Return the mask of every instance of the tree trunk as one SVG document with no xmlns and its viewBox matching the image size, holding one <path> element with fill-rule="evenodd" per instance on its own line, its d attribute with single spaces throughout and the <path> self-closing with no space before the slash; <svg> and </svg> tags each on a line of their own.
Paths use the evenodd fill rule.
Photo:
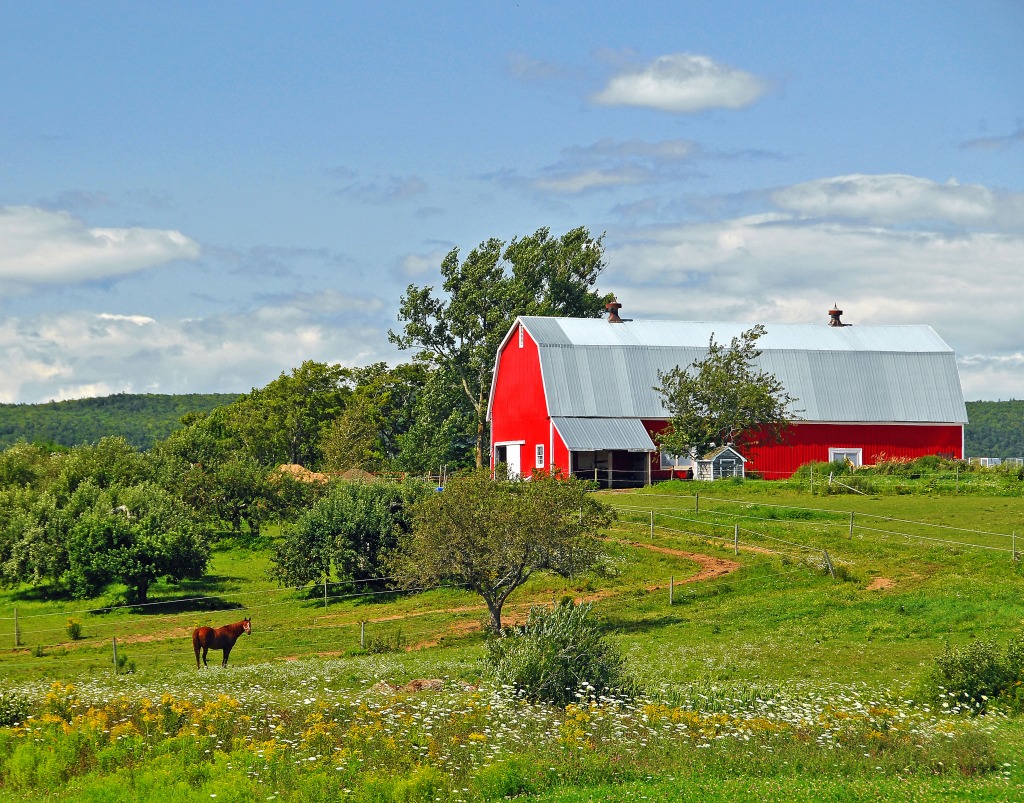
<svg viewBox="0 0 1024 803">
<path fill-rule="evenodd" d="M 502 603 L 493 601 L 485 598 L 485 602 L 489 611 L 491 619 L 491 629 L 495 634 L 499 634 L 501 631 L 501 619 Z"/>
<path fill-rule="evenodd" d="M 129 588 L 128 592 L 129 600 L 132 604 L 142 604 L 146 603 L 148 595 L 148 587 L 149 579 L 146 577 L 135 578 L 129 582 Z"/>
<path fill-rule="evenodd" d="M 478 414 L 477 419 L 476 446 L 475 448 L 476 468 L 480 470 L 483 466 L 483 444 L 485 429 L 485 419 Z"/>
</svg>

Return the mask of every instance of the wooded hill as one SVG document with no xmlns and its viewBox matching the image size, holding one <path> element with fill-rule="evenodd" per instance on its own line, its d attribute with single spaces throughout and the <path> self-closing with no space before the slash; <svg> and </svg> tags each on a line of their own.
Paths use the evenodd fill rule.
<svg viewBox="0 0 1024 803">
<path fill-rule="evenodd" d="M 237 400 L 242 394 L 122 394 L 103 397 L 34 404 L 0 404 L 0 449 L 6 448 L 21 440 L 33 443 L 66 446 L 94 443 L 105 436 L 122 436 L 136 448 L 147 449 L 181 427 L 181 417 L 190 412 L 204 413 Z"/>
<path fill-rule="evenodd" d="M 117 394 L 112 396 L 36 404 L 0 404 L 0 449 L 7 448 L 19 440 L 68 446 L 97 442 L 103 436 L 120 435 L 137 448 L 147 449 L 157 440 L 163 439 L 181 426 L 180 418 L 188 412 L 206 412 L 237 400 L 241 394 Z M 966 428 L 966 455 L 972 457 L 1024 457 L 1024 400 L 966 402 L 970 424 Z"/>
<path fill-rule="evenodd" d="M 967 410 L 970 424 L 966 428 L 965 439 L 966 457 L 1024 457 L 1024 400 L 1010 400 L 1008 401 L 984 401 L 966 402 Z"/>
</svg>

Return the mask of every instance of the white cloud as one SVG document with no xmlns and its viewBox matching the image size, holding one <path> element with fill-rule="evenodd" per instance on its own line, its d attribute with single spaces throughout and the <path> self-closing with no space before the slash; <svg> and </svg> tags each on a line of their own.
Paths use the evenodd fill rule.
<svg viewBox="0 0 1024 803">
<path fill-rule="evenodd" d="M 179 259 L 195 260 L 200 256 L 200 246 L 179 231 L 139 228 L 88 228 L 82 221 L 68 213 L 26 206 L 0 207 L 0 285 L 19 286 L 98 279 L 131 273 Z"/>
<path fill-rule="evenodd" d="M 925 208 L 964 222 L 973 215 L 954 187 L 917 181 L 897 182 L 901 187 L 918 189 L 895 200 L 871 181 L 856 183 L 864 192 L 843 203 L 832 205 L 829 217 L 810 219 L 784 212 L 649 229 L 618 235 L 601 288 L 618 293 L 628 316 L 710 320 L 827 322 L 827 309 L 835 302 L 845 311 L 844 321 L 855 324 L 929 324 L 960 354 L 963 383 L 966 398 L 992 398 L 1020 393 L 1024 386 L 1019 334 L 1020 265 L 1024 264 L 1024 235 L 987 230 L 965 231 L 955 234 L 932 227 L 901 225 Z M 986 195 L 984 188 L 972 188 L 967 198 L 984 200 L 986 221 L 1006 220 L 1017 200 Z M 776 193 L 791 207 L 810 212 L 817 193 L 803 185 Z M 861 219 L 872 195 L 878 198 L 882 216 L 895 225 L 867 224 Z M 824 188 L 843 179 L 820 181 Z"/>
<path fill-rule="evenodd" d="M 649 142 L 637 139 L 621 140 L 606 138 L 586 146 L 575 146 L 564 149 L 558 162 L 547 167 L 537 176 L 528 182 L 531 188 L 546 193 L 575 194 L 662 182 L 679 178 L 683 167 L 700 154 L 700 149 L 693 141 L 677 139 Z"/>
<path fill-rule="evenodd" d="M 844 217 L 888 224 L 916 221 L 940 221 L 962 226 L 1024 227 L 1024 194 L 999 194 L 981 185 L 964 185 L 952 180 L 942 184 L 923 178 L 900 174 L 862 175 L 858 174 L 821 179 L 792 186 L 775 192 L 772 199 L 782 208 L 813 217 Z"/>
<path fill-rule="evenodd" d="M 626 105 L 647 107 L 675 113 L 690 113 L 712 108 L 741 108 L 752 104 L 766 91 L 767 85 L 762 79 L 741 70 L 715 62 L 706 56 L 687 54 L 673 54 L 660 57 L 645 68 L 615 76 L 601 92 L 593 97 L 596 102 L 605 105 Z"/>
<path fill-rule="evenodd" d="M 557 172 L 534 180 L 532 184 L 535 189 L 547 192 L 574 194 L 595 190 L 650 183 L 658 178 L 650 171 L 638 166 L 624 166 L 612 169 L 589 169 L 573 172 Z"/>
<path fill-rule="evenodd" d="M 293 296 L 248 312 L 203 318 L 155 320 L 146 316 L 76 312 L 4 319 L 0 324 L 0 398 L 2 402 L 34 402 L 120 392 L 184 393 L 189 392 L 245 392 L 310 359 L 356 366 L 396 357 L 386 338 L 388 318 L 380 301 L 328 292 Z"/>
<path fill-rule="evenodd" d="M 451 249 L 439 250 L 428 253 L 418 253 L 408 254 L 401 258 L 398 269 L 397 274 L 404 279 L 413 278 L 437 271 L 442 262 Z"/>
</svg>

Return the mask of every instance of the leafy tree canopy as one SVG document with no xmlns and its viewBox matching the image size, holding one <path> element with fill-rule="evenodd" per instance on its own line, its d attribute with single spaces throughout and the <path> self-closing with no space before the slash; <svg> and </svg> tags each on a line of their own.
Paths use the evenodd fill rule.
<svg viewBox="0 0 1024 803">
<path fill-rule="evenodd" d="M 662 396 L 671 417 L 669 427 L 658 437 L 662 446 L 673 453 L 702 455 L 715 446 L 728 445 L 758 435 L 780 440 L 788 424 L 797 414 L 793 407 L 797 400 L 788 394 L 779 380 L 771 373 L 759 370 L 755 363 L 760 354 L 755 342 L 766 332 L 762 325 L 756 325 L 733 339 L 728 347 L 715 342 L 713 334 L 709 343 L 707 356 L 684 368 L 679 366 L 667 372 L 659 372 L 660 385 L 655 388 Z"/>
<path fill-rule="evenodd" d="M 532 235 L 506 243 L 494 237 L 481 243 L 460 262 L 458 249 L 453 249 L 442 262 L 443 294 L 436 295 L 433 287 L 409 285 L 401 300 L 399 320 L 405 323 L 402 333 L 389 332 L 390 340 L 403 349 L 417 348 L 416 359 L 447 372 L 467 399 L 473 414 L 476 466 L 481 468 L 486 447 L 486 409 L 493 365 L 500 342 L 518 315 L 562 315 L 576 317 L 599 317 L 610 297 L 592 289 L 605 266 L 603 237 L 594 238 L 581 226 L 556 239 L 547 228 L 540 228 Z"/>
<path fill-rule="evenodd" d="M 612 520 L 612 511 L 588 492 L 587 483 L 535 473 L 530 479 L 492 479 L 486 470 L 449 480 L 443 491 L 425 497 L 413 507 L 412 529 L 394 560 L 395 572 L 406 587 L 451 583 L 464 585 L 482 597 L 490 613 L 492 629 L 500 632 L 502 606 L 510 594 L 538 570 L 548 570 L 567 576 L 593 568 L 603 554 L 596 534 Z"/>
<path fill-rule="evenodd" d="M 273 573 L 282 583 L 300 585 L 336 578 L 343 581 L 359 581 L 380 580 L 385 573 L 384 555 L 396 548 L 399 537 L 408 532 L 410 525 L 410 505 L 428 491 L 423 484 L 411 482 L 402 484 L 335 482 L 324 496 L 300 517 L 294 526 L 287 528 L 275 554 Z"/>
</svg>

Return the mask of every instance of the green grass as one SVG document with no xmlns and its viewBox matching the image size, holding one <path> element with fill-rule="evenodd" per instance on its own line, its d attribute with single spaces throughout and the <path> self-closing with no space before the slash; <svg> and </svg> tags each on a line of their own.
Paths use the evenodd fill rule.
<svg viewBox="0 0 1024 803">
<path fill-rule="evenodd" d="M 1024 530 L 1024 496 L 821 496 L 784 483 L 669 483 L 643 492 L 602 494 L 622 512 L 608 542 L 610 575 L 564 579 L 538 574 L 510 597 L 505 617 L 520 616 L 531 603 L 548 603 L 565 595 L 594 599 L 596 611 L 650 694 L 691 713 L 751 711 L 772 695 L 827 711 L 861 711 L 845 694 L 884 698 L 904 717 L 932 717 L 964 732 L 964 742 L 930 738 L 905 757 L 901 748 L 829 751 L 795 737 L 776 743 L 762 734 L 756 748 L 730 736 L 713 750 L 660 735 L 644 744 L 613 733 L 566 753 L 540 732 L 457 770 L 434 757 L 427 737 L 390 756 L 399 763 L 386 780 L 360 766 L 349 779 L 354 799 L 494 799 L 503 788 L 547 801 L 614 799 L 751 800 L 769 795 L 796 800 L 1002 800 L 1024 777 L 1024 722 L 998 714 L 968 719 L 924 712 L 920 686 L 945 645 L 984 639 L 1002 643 L 1024 629 L 1024 570 L 1010 559 L 1011 533 Z M 351 590 L 332 586 L 326 608 L 320 590 L 282 588 L 267 578 L 273 534 L 256 545 L 227 537 L 217 544 L 206 579 L 178 585 L 157 584 L 148 609 L 116 607 L 122 590 L 112 589 L 102 600 L 46 600 L 27 587 L 0 595 L 3 684 L 39 703 L 53 680 L 75 683 L 81 694 L 109 707 L 112 699 L 173 698 L 209 702 L 224 694 L 241 702 L 250 716 L 278 712 L 296 719 L 292 761 L 304 761 L 304 720 L 319 703 L 383 704 L 367 690 L 381 679 L 398 684 L 426 676 L 450 679 L 443 699 L 460 706 L 475 692 L 461 692 L 455 681 L 488 685 L 479 624 L 486 614 L 476 596 L 454 588 L 417 594 L 348 596 Z M 117 800 L 117 789 L 132 788 L 161 801 L 205 799 L 336 799 L 340 788 L 329 767 L 292 776 L 290 785 L 253 783 L 251 746 L 211 753 L 218 772 L 188 779 L 187 745 L 172 741 L 108 771 L 96 764 L 60 777 L 71 782 L 72 800 Z M 234 621 L 252 615 L 253 633 L 236 644 L 227 671 L 195 672 L 190 636 L 193 626 Z M 18 760 L 35 773 L 29 786 L 0 782 L 0 799 L 57 799 L 61 787 L 26 750 Z M 648 546 L 707 555 L 738 563 L 740 568 L 716 579 L 687 583 L 699 564 Z M 366 622 L 367 639 L 421 648 L 371 656 L 359 648 L 360 622 Z M 114 678 L 111 653 L 114 637 L 137 671 Z M 496 707 L 480 725 L 488 740 L 509 723 Z M 426 693 L 407 699 L 428 714 L 442 702 Z M 71 616 L 82 622 L 82 640 L 71 641 L 65 626 Z M 13 608 L 18 609 L 22 648 L 13 648 Z M 531 714 L 537 722 L 553 716 L 565 729 L 566 713 Z M 369 763 L 385 761 L 378 745 L 363 755 Z M 974 768 L 962 771 L 946 765 L 959 755 Z M 835 579 L 823 568 L 826 549 L 837 573 Z M 732 543 L 737 522 L 741 527 L 738 555 Z M 674 604 L 669 606 L 669 578 L 675 580 Z"/>
</svg>

